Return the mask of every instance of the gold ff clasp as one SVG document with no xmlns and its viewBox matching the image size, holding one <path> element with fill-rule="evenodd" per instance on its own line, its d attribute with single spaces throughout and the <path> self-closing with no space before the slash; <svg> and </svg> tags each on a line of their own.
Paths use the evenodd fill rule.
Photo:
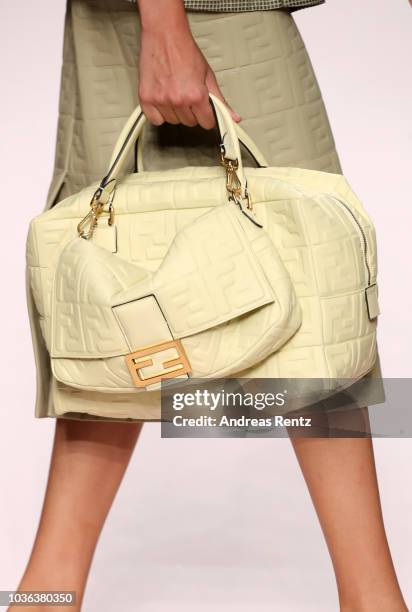
<svg viewBox="0 0 412 612">
<path fill-rule="evenodd" d="M 192 373 L 191 367 L 180 340 L 164 341 L 158 344 L 142 348 L 126 355 L 125 360 L 135 386 L 141 388 L 146 387 L 155 383 L 159 383 L 163 379 L 168 379 Z M 141 370 L 147 367 L 154 367 L 157 371 L 147 378 L 143 376 Z M 174 349 L 176 357 L 165 360 L 165 351 L 170 356 L 170 349 Z"/>
</svg>

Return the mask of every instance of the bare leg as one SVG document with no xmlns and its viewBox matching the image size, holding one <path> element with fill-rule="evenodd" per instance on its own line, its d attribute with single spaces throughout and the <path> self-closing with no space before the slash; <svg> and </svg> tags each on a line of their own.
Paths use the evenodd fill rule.
<svg viewBox="0 0 412 612">
<path fill-rule="evenodd" d="M 380 502 L 372 442 L 371 438 L 359 437 L 290 437 L 319 518 L 330 553 L 337 581 L 341 612 L 403 612 L 407 611 L 399 586 L 391 557 L 385 532 Z M 351 415 L 368 422 L 367 408 L 355 410 Z M 339 424 L 334 423 L 335 431 Z M 353 430 L 359 429 L 354 425 Z"/>
<path fill-rule="evenodd" d="M 55 435 L 48 482 L 38 530 L 28 564 L 18 590 L 76 590 L 77 606 L 69 609 L 75 611 L 80 609 L 88 574 L 96 545 L 104 523 L 127 466 L 142 426 L 138 423 L 105 422 L 58 419 L 56 423 Z M 45 610 L 62 610 L 67 608 L 49 606 Z M 39 611 L 41 607 L 24 608 Z M 13 606 L 10 610 L 18 610 Z"/>
</svg>

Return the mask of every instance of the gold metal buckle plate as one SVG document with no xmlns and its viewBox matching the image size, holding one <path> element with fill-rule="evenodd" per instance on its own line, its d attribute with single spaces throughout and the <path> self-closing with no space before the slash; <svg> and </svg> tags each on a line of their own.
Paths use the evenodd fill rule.
<svg viewBox="0 0 412 612">
<path fill-rule="evenodd" d="M 155 383 L 159 382 L 163 379 L 168 379 L 192 373 L 191 367 L 180 340 L 172 340 L 142 348 L 126 355 L 125 360 L 135 386 L 139 388 L 144 388 Z M 158 363 L 161 371 L 147 378 L 143 378 L 140 371 L 145 367 L 156 365 Z M 171 348 L 175 349 L 178 357 L 164 361 L 161 360 L 161 353 Z"/>
</svg>

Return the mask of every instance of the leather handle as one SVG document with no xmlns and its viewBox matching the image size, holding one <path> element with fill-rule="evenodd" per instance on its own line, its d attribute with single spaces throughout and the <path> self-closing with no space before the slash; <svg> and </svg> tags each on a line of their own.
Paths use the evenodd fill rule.
<svg viewBox="0 0 412 612">
<path fill-rule="evenodd" d="M 109 198 L 110 193 L 113 189 L 115 181 L 121 170 L 131 150 L 142 131 L 146 118 L 139 105 L 132 113 L 122 130 L 115 145 L 106 176 L 102 180 L 100 186 L 100 194 L 102 202 Z M 209 92 L 210 100 L 215 112 L 225 158 L 237 163 L 237 174 L 241 187 L 242 195 L 247 193 L 246 179 L 244 173 L 240 150 L 239 139 L 237 135 L 236 126 L 231 117 L 226 105 L 215 96 Z M 111 182 L 110 189 L 104 189 Z M 103 193 L 107 190 L 107 194 Z"/>
<path fill-rule="evenodd" d="M 269 165 L 266 159 L 253 140 L 238 123 L 234 123 L 239 141 L 247 150 L 255 162 L 258 167 L 268 167 Z M 145 167 L 144 165 L 143 144 L 143 137 L 144 126 L 143 126 L 140 134 L 135 143 L 135 155 L 134 172 L 143 172 Z"/>
</svg>

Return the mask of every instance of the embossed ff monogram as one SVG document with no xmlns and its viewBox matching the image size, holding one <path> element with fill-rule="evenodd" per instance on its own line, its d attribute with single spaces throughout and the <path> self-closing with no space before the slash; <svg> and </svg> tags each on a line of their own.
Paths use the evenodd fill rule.
<svg viewBox="0 0 412 612">
<path fill-rule="evenodd" d="M 163 379 L 168 379 L 192 373 L 191 367 L 180 340 L 172 340 L 142 348 L 125 356 L 126 363 L 134 383 L 136 387 L 143 388 L 159 382 Z M 145 377 L 142 372 L 142 368 L 150 368 L 150 376 Z M 171 353 L 176 355 L 176 357 L 170 358 Z M 167 354 L 169 358 L 165 359 Z"/>
</svg>

